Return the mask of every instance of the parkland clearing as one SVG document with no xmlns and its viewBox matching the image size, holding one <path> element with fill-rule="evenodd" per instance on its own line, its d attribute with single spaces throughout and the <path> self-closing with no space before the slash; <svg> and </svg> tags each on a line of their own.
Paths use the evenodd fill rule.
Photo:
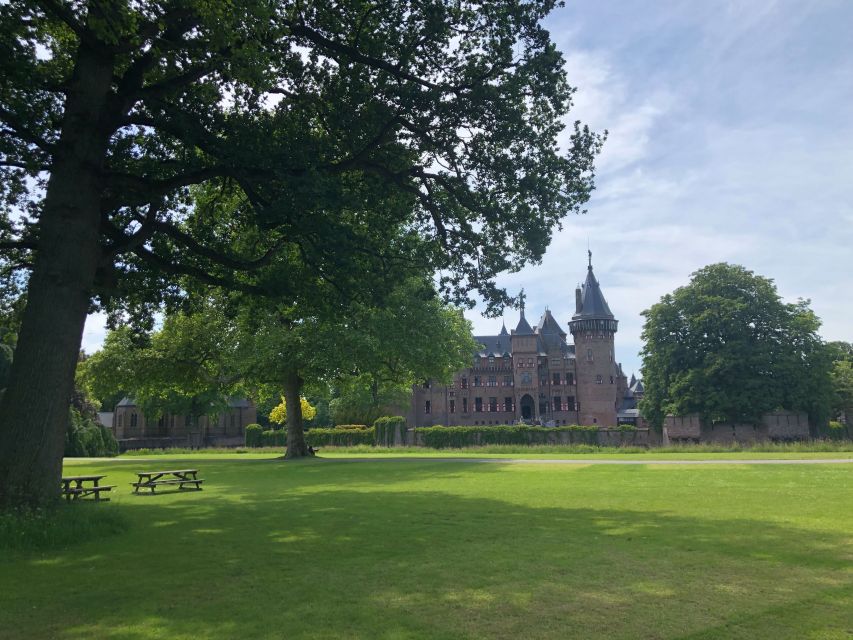
<svg viewBox="0 0 853 640">
<path fill-rule="evenodd" d="M 849 283 L 851 90 L 847 25 L 853 16 L 845 3 L 657 3 L 472 0 L 0 0 L 0 640 L 454 639 L 837 640 L 853 638 L 853 342 Z"/>
<path fill-rule="evenodd" d="M 62 514 L 68 523 L 41 547 L 3 549 L 0 565 L 0 635 L 4 638 L 399 638 L 735 638 L 754 639 L 849 638 L 853 627 L 853 452 L 775 454 L 797 459 L 825 456 L 848 459 L 846 463 L 811 465 L 662 465 L 651 459 L 639 466 L 582 464 L 584 456 L 566 455 L 581 465 L 453 462 L 389 453 L 380 461 L 343 451 L 302 462 L 281 464 L 269 454 L 188 454 L 66 460 L 65 474 L 102 473 L 124 489 L 107 505 L 74 503 Z M 154 465 L 164 468 L 195 466 L 209 482 L 203 491 L 145 496 L 129 494 L 136 470 Z M 682 458 L 691 454 L 612 454 L 604 459 Z M 772 454 L 692 454 L 694 460 L 734 456 L 761 458 Z"/>
</svg>

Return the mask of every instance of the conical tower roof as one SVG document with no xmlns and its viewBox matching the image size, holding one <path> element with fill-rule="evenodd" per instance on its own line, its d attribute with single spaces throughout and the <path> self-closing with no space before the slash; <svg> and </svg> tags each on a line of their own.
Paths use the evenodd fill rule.
<svg viewBox="0 0 853 640">
<path fill-rule="evenodd" d="M 526 319 L 524 311 L 524 307 L 522 305 L 520 314 L 520 318 L 517 326 L 513 332 L 514 335 L 533 335 L 534 331 Z"/>
<path fill-rule="evenodd" d="M 576 314 L 572 316 L 572 320 L 593 319 L 615 319 L 602 293 L 598 282 L 594 274 L 591 262 L 591 251 L 590 258 L 586 280 L 581 289 L 581 308 Z"/>
</svg>

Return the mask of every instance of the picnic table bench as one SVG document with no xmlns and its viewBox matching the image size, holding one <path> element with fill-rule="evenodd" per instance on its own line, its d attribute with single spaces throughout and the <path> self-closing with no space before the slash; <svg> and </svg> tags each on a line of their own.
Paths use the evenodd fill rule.
<svg viewBox="0 0 853 640">
<path fill-rule="evenodd" d="M 134 488 L 134 493 L 138 493 L 140 488 L 150 489 L 153 495 L 157 486 L 164 485 L 177 485 L 181 491 L 186 488 L 196 490 L 202 490 L 201 483 L 205 480 L 197 478 L 197 469 L 185 469 L 181 470 L 152 471 L 144 472 L 138 472 L 138 482 L 131 483 Z M 188 487 L 184 485 L 195 485 Z"/>
<path fill-rule="evenodd" d="M 109 492 L 116 485 L 99 485 L 100 480 L 106 477 L 105 475 L 82 475 L 80 476 L 70 476 L 61 478 L 61 492 L 68 501 L 86 497 L 87 496 L 94 496 L 94 500 L 109 500 L 109 498 L 101 498 L 101 492 Z"/>
</svg>

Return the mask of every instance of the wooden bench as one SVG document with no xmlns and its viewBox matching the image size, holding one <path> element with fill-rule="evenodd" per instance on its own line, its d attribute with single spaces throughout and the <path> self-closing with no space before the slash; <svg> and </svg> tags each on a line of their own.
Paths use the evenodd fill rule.
<svg viewBox="0 0 853 640">
<path fill-rule="evenodd" d="M 61 493 L 68 501 L 83 498 L 89 496 L 94 496 L 95 501 L 108 501 L 110 498 L 101 497 L 101 492 L 109 492 L 116 485 L 108 486 L 103 486 L 99 485 L 99 481 L 105 477 L 105 475 L 91 475 L 87 476 L 75 476 L 63 477 L 61 480 Z"/>
<path fill-rule="evenodd" d="M 166 485 L 178 485 L 179 490 L 191 489 L 192 490 L 202 490 L 201 484 L 205 480 L 197 478 L 197 469 L 185 469 L 183 470 L 157 471 L 151 472 L 138 472 L 138 481 L 130 484 L 134 487 L 134 493 L 138 493 L 140 488 L 149 489 L 153 495 L 157 486 Z M 195 485 L 188 487 L 185 485 Z"/>
</svg>

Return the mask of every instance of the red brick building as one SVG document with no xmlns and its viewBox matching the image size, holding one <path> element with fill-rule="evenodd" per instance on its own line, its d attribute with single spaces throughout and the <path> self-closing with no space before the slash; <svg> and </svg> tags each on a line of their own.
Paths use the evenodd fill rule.
<svg viewBox="0 0 853 640">
<path fill-rule="evenodd" d="M 621 367 L 615 359 L 614 340 L 618 325 L 593 274 L 591 256 L 584 284 L 576 290 L 576 311 L 567 324 L 573 343 L 567 341 L 567 333 L 547 308 L 534 329 L 528 322 L 523 305 L 517 327 L 510 332 L 504 326 L 498 335 L 474 336 L 481 348 L 474 355 L 471 367 L 457 373 L 449 385 L 427 382 L 414 388 L 409 420 L 409 426 L 456 425 L 501 425 L 521 421 L 552 426 L 572 424 L 614 426 L 619 422 L 635 422 L 635 402 Z"/>
</svg>

